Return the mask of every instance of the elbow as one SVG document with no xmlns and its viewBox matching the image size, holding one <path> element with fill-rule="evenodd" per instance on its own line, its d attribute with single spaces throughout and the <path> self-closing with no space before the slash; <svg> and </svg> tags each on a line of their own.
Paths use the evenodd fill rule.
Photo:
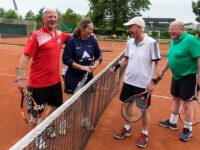
<svg viewBox="0 0 200 150">
<path fill-rule="evenodd" d="M 63 64 L 67 65 L 68 67 L 72 67 L 73 61 L 69 59 L 62 58 Z"/>
<path fill-rule="evenodd" d="M 102 61 L 102 56 L 101 56 L 97 59 L 99 62 L 100 65 Z"/>
</svg>

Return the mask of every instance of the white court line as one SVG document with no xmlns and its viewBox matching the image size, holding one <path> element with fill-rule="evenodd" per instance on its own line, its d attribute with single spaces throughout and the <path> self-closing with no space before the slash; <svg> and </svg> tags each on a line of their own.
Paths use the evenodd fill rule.
<svg viewBox="0 0 200 150">
<path fill-rule="evenodd" d="M 103 60 L 111 60 L 112 58 L 107 57 L 103 57 Z"/>
<path fill-rule="evenodd" d="M 0 56 L 0 58 L 3 57 L 9 57 L 15 55 L 20 55 L 20 53 L 14 53 L 12 52 L 11 54 L 7 55 Z"/>
<path fill-rule="evenodd" d="M 6 74 L 0 73 L 0 76 L 7 76 L 12 77 L 16 77 L 16 75 Z"/>
<path fill-rule="evenodd" d="M 163 96 L 159 95 L 154 95 L 154 94 L 151 96 L 156 97 L 166 99 L 172 99 L 172 97 Z M 102 88 L 103 90 L 107 90 L 109 88 Z M 60 82 L 63 84 L 64 84 L 64 82 Z M 99 88 L 101 87 L 97 87 L 95 88 Z M 1 75 L 1 74 L 0 73 L 0 75 Z"/>
<path fill-rule="evenodd" d="M 163 96 L 157 95 L 153 95 L 151 96 L 161 98 L 168 99 L 172 99 L 172 97 Z"/>
<path fill-rule="evenodd" d="M 0 43 L 0 45 L 3 45 L 1 46 L 5 45 L 9 47 L 25 47 L 25 45 L 21 46 L 16 44 L 16 45 L 11 44 L 7 43 L 9 44 L 4 44 Z"/>
</svg>

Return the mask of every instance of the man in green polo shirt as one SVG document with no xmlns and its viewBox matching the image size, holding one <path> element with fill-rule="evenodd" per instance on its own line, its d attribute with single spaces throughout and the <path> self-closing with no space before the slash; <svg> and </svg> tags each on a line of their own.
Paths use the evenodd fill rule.
<svg viewBox="0 0 200 150">
<path fill-rule="evenodd" d="M 183 23 L 179 21 L 175 21 L 170 24 L 169 29 L 169 33 L 172 40 L 171 40 L 168 54 L 168 58 L 166 64 L 162 68 L 158 76 L 163 76 L 165 72 L 169 67 L 173 75 L 171 85 L 171 93 L 173 97 L 173 101 L 172 110 L 170 118 L 164 121 L 159 121 L 159 125 L 169 128 L 173 130 L 178 130 L 177 123 L 178 117 L 180 105 L 181 105 L 182 101 L 188 101 L 191 97 L 195 95 L 196 89 L 196 82 L 197 84 L 197 95 L 200 100 L 200 73 L 197 72 L 200 70 L 200 40 L 196 37 L 185 32 Z M 190 141 L 192 136 L 192 125 L 191 127 L 192 121 L 191 122 L 192 114 L 192 106 L 190 101 L 184 108 L 187 113 L 188 114 L 184 123 L 183 133 L 179 136 L 181 141 Z"/>
</svg>

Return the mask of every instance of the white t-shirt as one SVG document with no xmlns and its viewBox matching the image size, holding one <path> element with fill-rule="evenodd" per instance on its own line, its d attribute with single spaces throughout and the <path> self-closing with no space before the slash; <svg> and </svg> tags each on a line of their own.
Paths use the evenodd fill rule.
<svg viewBox="0 0 200 150">
<path fill-rule="evenodd" d="M 141 41 L 138 45 L 136 42 L 134 38 L 129 39 L 126 44 L 125 55 L 128 59 L 128 63 L 126 72 L 124 80 L 124 82 L 130 85 L 142 88 L 147 88 L 148 85 L 153 75 L 155 63 L 153 62 L 161 59 L 160 53 L 157 41 L 154 39 L 145 34 L 143 41 Z"/>
</svg>

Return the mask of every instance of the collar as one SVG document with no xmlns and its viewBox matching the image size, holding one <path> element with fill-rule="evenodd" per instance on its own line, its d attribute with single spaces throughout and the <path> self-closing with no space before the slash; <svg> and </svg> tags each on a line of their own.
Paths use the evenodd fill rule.
<svg viewBox="0 0 200 150">
<path fill-rule="evenodd" d="M 144 44 L 145 43 L 148 36 L 146 33 L 145 33 L 142 41 L 138 44 L 134 38 L 134 40 L 133 44 L 137 46 L 140 45 Z"/>
<path fill-rule="evenodd" d="M 43 27 L 42 26 L 43 31 L 45 31 L 46 32 L 54 38 L 54 36 L 52 34 L 47 28 Z M 54 29 L 55 37 L 57 37 L 57 31 L 55 30 Z"/>
<path fill-rule="evenodd" d="M 181 41 L 186 37 L 187 33 L 185 32 L 179 37 L 180 38 L 176 41 L 173 40 L 175 44 L 180 42 Z"/>
</svg>

